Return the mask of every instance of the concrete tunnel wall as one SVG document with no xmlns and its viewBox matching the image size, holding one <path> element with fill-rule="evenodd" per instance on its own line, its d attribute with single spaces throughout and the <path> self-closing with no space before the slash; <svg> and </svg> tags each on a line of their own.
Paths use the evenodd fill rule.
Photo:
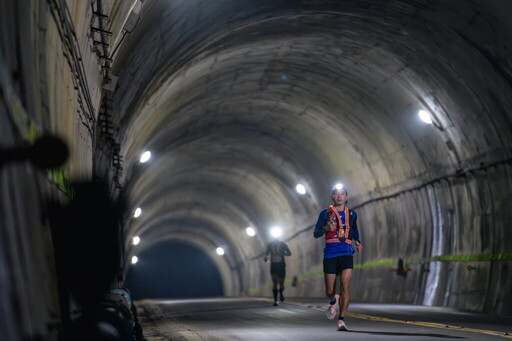
<svg viewBox="0 0 512 341">
<path fill-rule="evenodd" d="M 490 47 L 489 41 L 501 36 L 493 33 L 502 23 L 485 8 L 469 8 L 465 2 L 452 3 L 450 7 L 437 2 L 388 3 L 383 21 L 382 7 L 370 2 L 321 3 L 260 2 L 257 6 L 249 2 L 201 4 L 195 12 L 187 2 L 164 3 L 156 1 L 147 4 L 137 37 L 125 45 L 130 52 L 114 70 L 120 74 L 114 104 L 120 120 L 127 168 L 126 177 L 134 206 L 150 206 L 149 221 L 139 220 L 131 226 L 131 235 L 141 234 L 150 239 L 161 228 L 172 234 L 184 222 L 161 224 L 167 213 L 196 221 L 195 216 L 211 217 L 204 223 L 226 235 L 234 259 L 238 259 L 245 271 L 242 292 L 268 294 L 269 275 L 261 260 L 268 227 L 276 223 L 283 225 L 294 255 L 288 262 L 288 275 L 301 277 L 297 288 L 287 287 L 288 295 L 320 295 L 323 291 L 322 279 L 316 275 L 321 268 L 321 242 L 310 237 L 318 210 L 328 203 L 328 189 L 336 179 L 348 184 L 352 195 L 351 205 L 360 206 L 361 233 L 368 246 L 358 260 L 361 264 L 404 258 L 411 269 L 406 278 L 397 277 L 386 265 L 360 269 L 353 284 L 354 298 L 380 302 L 407 302 L 452 306 L 469 310 L 507 311 L 508 261 L 478 263 L 475 270 L 466 270 L 467 262 L 427 261 L 432 256 L 494 254 L 507 254 L 509 249 L 498 241 L 507 233 L 509 186 L 510 129 L 510 120 L 505 103 L 510 103 L 509 63 L 498 55 L 504 45 Z M 415 115 L 420 108 L 426 108 L 434 114 L 441 129 L 420 124 Z M 157 154 L 155 164 L 138 168 L 136 158 L 145 147 Z M 240 236 L 247 225 L 256 226 L 262 239 L 258 245 Z M 292 188 L 300 181 L 307 183 L 312 198 L 299 198 Z M 242 275 L 233 271 L 233 282 Z"/>
<path fill-rule="evenodd" d="M 94 45 L 90 30 L 92 13 L 90 3 L 85 1 L 69 1 L 60 3 L 56 1 L 10 1 L 3 1 L 0 13 L 0 149 L 10 148 L 33 143 L 36 138 L 45 133 L 57 134 L 65 140 L 70 150 L 70 158 L 62 169 L 48 172 L 39 170 L 28 162 L 8 163 L 0 166 L 0 313 L 0 340 L 40 339 L 57 341 L 64 320 L 75 316 L 66 316 L 60 305 L 55 266 L 55 256 L 48 218 L 48 199 L 66 203 L 69 199 L 69 179 L 89 179 L 93 176 L 94 123 L 97 117 L 102 91 L 101 59 L 91 51 Z M 110 28 L 118 36 L 131 6 L 124 2 L 109 2 Z"/>
<path fill-rule="evenodd" d="M 385 4 L 373 1 L 229 1 L 203 2 L 148 0 L 143 2 L 93 1 L 108 18 L 101 22 L 112 36 L 90 32 L 101 20 L 91 12 L 91 3 L 67 1 L 68 12 L 56 2 L 7 1 L 1 14 L 2 148 L 30 140 L 44 131 L 63 135 L 73 152 L 62 173 L 70 178 L 100 176 L 112 183 L 113 195 L 127 194 L 130 210 L 140 205 L 145 210 L 142 218 L 125 220 L 127 257 L 138 252 L 129 245 L 132 235 L 141 235 L 144 248 L 163 238 L 187 238 L 190 226 L 203 232 L 198 245 L 224 244 L 227 252 L 222 272 L 227 296 L 242 293 L 267 294 L 270 277 L 261 256 L 268 238 L 267 228 L 274 224 L 282 225 L 293 254 L 288 261 L 288 278 L 299 275 L 298 287 L 287 286 L 288 296 L 322 296 L 321 263 L 322 241 L 313 239 L 310 232 L 319 210 L 329 203 L 328 192 L 334 182 L 341 181 L 350 187 L 350 207 L 357 207 L 365 250 L 355 261 L 367 267 L 356 271 L 352 287 L 354 300 L 445 305 L 466 310 L 510 314 L 512 278 L 510 271 L 511 174 L 511 82 L 509 5 L 498 1 L 390 1 Z M 41 261 L 40 251 L 49 255 L 43 262 L 48 271 L 31 279 L 32 284 L 47 282 L 52 266 L 52 248 L 44 225 L 2 215 L 3 230 L 13 238 L 2 240 L 4 246 L 15 241 L 21 248 L 7 247 L 2 259 L 8 278 L 14 278 L 13 265 L 7 265 L 22 250 L 27 250 L 24 259 Z M 10 165 L 2 168 L 2 207 L 8 211 L 11 187 L 18 182 L 28 189 L 19 193 L 19 211 L 45 210 L 43 200 L 31 200 L 33 191 L 66 199 L 62 181 L 35 170 L 39 180 L 33 183 Z M 23 321 L 36 303 L 55 312 L 56 289 L 48 286 L 50 302 L 27 302 L 25 295 L 37 296 L 38 290 L 27 285 L 15 304 L 2 301 L 2 307 Z M 401 257 L 411 268 L 405 279 L 388 270 L 397 265 L 372 263 Z M 416 114 L 419 109 L 429 110 L 441 129 L 419 123 Z M 147 147 L 155 155 L 149 164 L 138 165 L 138 155 Z M 112 133 L 106 138 L 101 113 L 112 114 Z M 309 196 L 299 197 L 292 188 L 299 182 L 307 184 Z M 250 225 L 258 229 L 256 238 L 245 237 L 244 228 Z M 124 159 L 122 172 L 111 159 L 118 151 Z M 44 235 L 29 241 L 25 239 L 39 230 Z M 497 254 L 502 260 L 476 261 Z M 19 322 L 24 331 L 38 325 Z M 443 256 L 439 262 L 428 261 L 433 256 Z M 101 57 L 104 53 L 112 57 L 111 62 Z"/>
</svg>

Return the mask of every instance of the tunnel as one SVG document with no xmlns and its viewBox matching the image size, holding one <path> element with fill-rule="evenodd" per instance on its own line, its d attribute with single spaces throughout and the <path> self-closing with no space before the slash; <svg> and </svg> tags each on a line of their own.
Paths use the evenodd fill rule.
<svg viewBox="0 0 512 341">
<path fill-rule="evenodd" d="M 272 226 L 280 226 L 292 254 L 287 260 L 286 294 L 291 297 L 323 297 L 322 258 L 323 241 L 312 237 L 319 212 L 329 204 L 332 185 L 343 183 L 348 190 L 348 206 L 358 214 L 358 227 L 364 250 L 355 254 L 351 294 L 356 301 L 380 304 L 394 303 L 453 308 L 459 311 L 512 316 L 512 111 L 512 2 L 496 0 L 342 0 L 213 0 L 99 0 L 83 1 L 61 0 L 22 1 L 6 0 L 0 12 L 0 194 L 0 303 L 2 340 L 56 340 L 64 322 L 72 320 L 79 305 L 59 284 L 59 255 L 49 201 L 65 205 L 74 198 L 73 182 L 95 180 L 104 182 L 110 199 L 120 204 L 119 231 L 111 247 L 119 249 L 117 277 L 125 278 L 134 268 L 144 266 L 144 256 L 159 245 L 188 245 L 213 267 L 222 297 L 269 297 L 271 278 L 264 257 Z M 9 159 L 7 150 L 31 147 L 39 137 L 50 134 L 65 141 L 70 157 L 60 166 L 44 170 L 28 158 Z M 255 236 L 248 236 L 246 228 L 253 227 Z M 304 194 L 296 192 L 297 184 L 303 185 Z M 183 256 L 182 266 L 191 266 Z"/>
</svg>

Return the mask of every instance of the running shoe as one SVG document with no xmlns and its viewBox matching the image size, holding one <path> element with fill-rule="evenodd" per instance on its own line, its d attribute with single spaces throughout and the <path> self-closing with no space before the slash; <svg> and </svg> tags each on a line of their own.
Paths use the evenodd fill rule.
<svg viewBox="0 0 512 341">
<path fill-rule="evenodd" d="M 337 327 L 337 331 L 348 331 L 347 327 L 344 320 L 338 320 Z"/>
<path fill-rule="evenodd" d="M 278 306 L 279 305 L 277 301 L 275 301 L 273 305 L 274 306 Z"/>
<path fill-rule="evenodd" d="M 329 304 L 327 309 L 326 311 L 326 315 L 328 319 L 332 320 L 336 316 L 336 312 L 339 300 L 339 296 L 337 293 L 335 296 L 335 304 Z"/>
</svg>

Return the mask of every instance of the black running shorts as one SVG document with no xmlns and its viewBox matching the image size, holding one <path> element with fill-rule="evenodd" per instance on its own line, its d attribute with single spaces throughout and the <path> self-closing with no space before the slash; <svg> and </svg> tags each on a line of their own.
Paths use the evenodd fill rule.
<svg viewBox="0 0 512 341">
<path fill-rule="evenodd" d="M 273 275 L 277 275 L 280 277 L 285 277 L 285 263 L 271 263 L 271 268 L 270 273 Z"/>
<path fill-rule="evenodd" d="M 346 255 L 344 256 L 340 256 L 332 258 L 325 258 L 323 261 L 323 267 L 324 273 L 329 274 L 340 274 L 343 270 L 348 269 L 353 269 L 353 256 Z"/>
</svg>

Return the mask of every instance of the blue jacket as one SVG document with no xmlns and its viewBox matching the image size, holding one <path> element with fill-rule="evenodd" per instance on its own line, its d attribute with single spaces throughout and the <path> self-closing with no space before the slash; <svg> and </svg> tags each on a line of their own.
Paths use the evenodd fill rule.
<svg viewBox="0 0 512 341">
<path fill-rule="evenodd" d="M 336 243 L 326 243 L 324 247 L 324 258 L 332 258 L 345 255 L 352 255 L 355 251 L 354 247 L 350 244 L 343 242 L 338 242 Z M 314 230 L 314 237 L 319 238 L 325 234 L 323 227 L 327 222 L 328 218 L 328 214 L 327 209 L 323 209 L 320 213 Z M 349 210 L 350 214 L 350 229 L 348 239 L 352 239 L 354 241 L 359 241 L 359 232 L 357 226 L 357 214 L 354 210 Z M 343 222 L 345 222 L 344 211 L 338 211 L 340 215 Z M 345 226 L 345 223 L 342 224 Z"/>
</svg>

